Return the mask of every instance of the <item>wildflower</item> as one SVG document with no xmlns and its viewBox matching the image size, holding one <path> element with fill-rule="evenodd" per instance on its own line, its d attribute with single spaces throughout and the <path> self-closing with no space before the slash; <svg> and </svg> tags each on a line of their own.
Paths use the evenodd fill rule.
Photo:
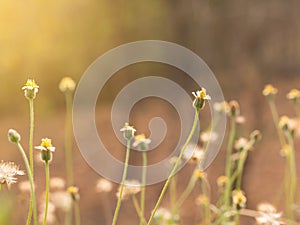
<svg viewBox="0 0 300 225">
<path fill-rule="evenodd" d="M 227 177 L 223 175 L 221 177 L 220 175 L 217 179 L 217 184 L 219 188 L 224 188 L 226 184 L 227 180 Z"/>
<path fill-rule="evenodd" d="M 209 204 L 209 200 L 207 196 L 203 194 L 199 195 L 196 199 L 195 203 L 198 205 L 205 205 Z"/>
<path fill-rule="evenodd" d="M 133 126 L 129 126 L 129 124 L 127 123 L 125 123 L 124 127 L 119 130 L 122 132 L 123 132 L 124 138 L 128 140 L 131 140 L 134 136 L 134 132 L 135 134 L 136 130 Z"/>
<path fill-rule="evenodd" d="M 254 130 L 250 135 L 250 140 L 251 140 L 255 143 L 259 141 L 260 139 L 261 141 L 262 136 L 261 132 L 258 130 Z"/>
<path fill-rule="evenodd" d="M 11 143 L 18 143 L 21 139 L 21 138 L 20 134 L 16 131 L 12 129 L 9 129 L 8 134 L 8 138 Z"/>
<path fill-rule="evenodd" d="M 200 88 L 202 89 L 195 92 L 192 92 L 192 94 L 193 94 L 195 98 L 193 104 L 194 108 L 198 110 L 200 110 L 204 108 L 205 104 L 205 100 L 211 100 L 211 98 L 208 94 L 207 96 L 206 89 L 204 88 Z"/>
<path fill-rule="evenodd" d="M 216 132 L 202 132 L 200 136 L 201 141 L 205 143 L 212 142 L 216 140 L 217 140 L 218 136 Z"/>
<path fill-rule="evenodd" d="M 144 134 L 139 135 L 135 136 L 135 142 L 133 143 L 133 147 L 138 147 L 139 149 L 139 150 L 143 151 L 148 150 L 148 146 L 151 142 L 151 140 L 146 138 Z"/>
<path fill-rule="evenodd" d="M 50 198 L 51 202 L 55 205 L 56 208 L 61 210 L 65 212 L 66 212 L 70 209 L 72 205 L 72 200 L 73 202 L 71 195 L 66 191 L 57 191 L 52 193 L 51 192 Z"/>
<path fill-rule="evenodd" d="M 218 102 L 214 103 L 213 107 L 216 112 L 218 112 L 228 114 L 230 110 L 228 103 L 225 101 L 221 102 Z"/>
<path fill-rule="evenodd" d="M 296 127 L 298 126 L 297 121 L 286 116 L 282 116 L 280 119 L 278 124 L 279 128 L 286 132 L 290 132 L 293 136 L 295 132 L 296 131 L 300 128 Z"/>
<path fill-rule="evenodd" d="M 201 148 L 197 145 L 195 147 L 195 144 L 189 144 L 186 149 L 186 150 L 183 155 L 183 158 L 190 161 L 188 162 L 190 163 L 197 164 L 201 162 L 203 159 L 205 154 L 203 149 Z"/>
<path fill-rule="evenodd" d="M 232 199 L 234 207 L 238 210 L 245 208 L 247 199 L 243 191 L 239 190 L 234 190 L 232 193 Z"/>
<path fill-rule="evenodd" d="M 292 89 L 287 95 L 286 97 L 288 97 L 286 98 L 294 102 L 294 104 L 297 100 L 298 99 L 300 98 L 300 91 L 297 89 Z"/>
<path fill-rule="evenodd" d="M 101 178 L 103 179 L 99 179 L 96 185 L 96 191 L 100 193 L 105 192 L 111 192 L 113 187 L 113 184 L 109 181 L 105 179 Z"/>
<path fill-rule="evenodd" d="M 206 177 L 206 173 L 199 169 L 195 170 L 194 174 L 195 178 L 200 180 Z"/>
<path fill-rule="evenodd" d="M 239 138 L 239 139 L 235 141 L 235 146 L 234 144 L 235 149 L 240 150 L 238 151 L 242 151 L 244 149 L 248 149 L 249 144 L 249 140 L 243 137 Z"/>
<path fill-rule="evenodd" d="M 135 180 L 125 180 L 124 185 L 124 187 L 122 195 L 122 200 L 128 199 L 129 196 L 134 195 L 140 192 L 141 190 L 141 185 L 139 181 Z M 120 196 L 120 186 L 116 195 L 119 199 Z"/>
<path fill-rule="evenodd" d="M 238 117 L 240 114 L 240 107 L 238 102 L 234 100 L 233 100 L 228 103 L 229 105 L 229 116 L 232 117 Z"/>
<path fill-rule="evenodd" d="M 278 89 L 269 84 L 265 86 L 262 93 L 263 93 L 263 95 L 267 97 L 272 97 L 274 96 L 278 93 Z"/>
<path fill-rule="evenodd" d="M 285 144 L 282 148 L 280 152 L 281 156 L 285 157 L 289 155 L 290 155 L 290 154 L 292 150 L 291 146 L 287 144 Z"/>
<path fill-rule="evenodd" d="M 50 180 L 50 188 L 53 189 L 60 190 L 64 189 L 66 184 L 65 180 L 59 177 L 52 177 Z"/>
<path fill-rule="evenodd" d="M 37 93 L 39 89 L 39 87 L 35 82 L 33 79 L 28 79 L 26 83 L 22 88 L 22 90 L 24 90 L 25 97 L 28 99 L 35 99 Z"/>
<path fill-rule="evenodd" d="M 45 138 L 44 137 L 41 141 L 41 142 L 40 146 L 36 146 L 35 149 L 41 150 L 41 159 L 46 162 L 51 161 L 52 157 L 52 152 L 55 152 L 55 147 L 52 146 L 51 139 Z"/>
<path fill-rule="evenodd" d="M 61 92 L 71 91 L 72 93 L 75 90 L 76 84 L 74 80 L 72 78 L 68 77 L 64 77 L 60 82 L 59 84 L 59 88 Z"/>
<path fill-rule="evenodd" d="M 154 218 L 158 224 L 163 225 L 176 225 L 180 218 L 179 215 L 172 215 L 172 214 L 169 209 L 163 208 L 159 208 L 155 213 Z"/>
<path fill-rule="evenodd" d="M 255 217 L 257 224 L 264 225 L 277 225 L 284 224 L 284 222 L 280 221 L 281 215 L 283 213 L 277 213 L 277 212 L 276 208 L 272 205 L 268 203 L 260 203 L 257 208 L 259 212 L 260 216 Z"/>
<path fill-rule="evenodd" d="M 7 184 L 8 188 L 10 188 L 11 184 L 16 183 L 17 181 L 16 175 L 22 175 L 26 174 L 23 172 L 25 171 L 19 170 L 19 166 L 18 166 L 13 162 L 5 162 L 1 161 L 0 164 L 0 184 Z"/>
<path fill-rule="evenodd" d="M 78 201 L 80 198 L 79 192 L 79 188 L 75 186 L 72 186 L 68 187 L 67 191 L 70 195 L 73 201 Z"/>
</svg>

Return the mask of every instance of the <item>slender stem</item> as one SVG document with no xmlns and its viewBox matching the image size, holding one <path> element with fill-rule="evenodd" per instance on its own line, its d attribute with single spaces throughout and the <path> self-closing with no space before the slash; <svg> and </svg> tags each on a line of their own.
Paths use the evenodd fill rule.
<svg viewBox="0 0 300 225">
<path fill-rule="evenodd" d="M 279 121 L 279 118 L 277 110 L 275 103 L 273 99 L 269 99 L 269 104 L 271 112 L 275 127 L 276 127 L 279 140 L 282 147 L 286 144 L 286 143 L 283 132 L 282 131 L 279 127 L 278 125 Z"/>
<path fill-rule="evenodd" d="M 171 209 L 172 215 L 175 213 L 176 209 L 175 207 L 177 194 L 176 186 L 177 182 L 177 177 L 178 176 L 174 175 L 170 182 L 170 199 Z"/>
<path fill-rule="evenodd" d="M 33 99 L 29 99 L 30 113 L 30 125 L 29 142 L 29 156 L 30 164 L 30 168 L 32 172 L 33 177 L 34 176 L 33 155 L 33 141 L 34 125 L 34 103 Z"/>
<path fill-rule="evenodd" d="M 150 225 L 151 224 L 155 214 L 164 196 L 170 182 L 170 181 L 175 174 L 177 170 L 182 157 L 185 151 L 187 146 L 191 139 L 196 129 L 198 121 L 198 114 L 199 114 L 198 110 L 195 110 L 195 116 L 192 128 L 190 133 L 186 141 L 183 146 L 179 156 L 177 159 L 175 164 L 165 184 L 163 188 L 156 204 L 152 212 L 149 220 L 147 224 L 148 225 Z"/>
<path fill-rule="evenodd" d="M 238 174 L 236 186 L 236 189 L 241 189 L 242 178 L 244 167 L 244 165 L 248 155 L 248 151 L 246 148 L 245 150 L 241 152 L 240 159 L 238 163 L 238 169 L 237 167 Z"/>
<path fill-rule="evenodd" d="M 230 131 L 228 144 L 227 148 L 226 165 L 226 176 L 228 180 L 231 178 L 232 168 L 232 163 L 231 159 L 233 148 L 236 132 L 236 124 L 235 117 L 231 117 L 231 126 Z M 232 187 L 232 186 L 231 182 L 227 182 L 226 182 L 224 199 L 225 209 L 226 210 L 228 210 L 230 202 L 230 194 Z"/>
<path fill-rule="evenodd" d="M 77 202 L 75 202 L 75 224 L 77 225 L 81 225 L 81 221 L 80 212 L 79 203 Z"/>
<path fill-rule="evenodd" d="M 179 198 L 175 205 L 175 211 L 178 211 L 181 206 L 188 197 L 194 188 L 196 183 L 196 179 L 195 178 L 194 173 L 193 171 L 193 175 L 192 175 L 186 188 L 182 194 Z M 196 170 L 195 168 L 194 172 Z"/>
<path fill-rule="evenodd" d="M 143 162 L 143 166 L 142 177 L 142 181 L 141 198 L 141 204 L 140 202 L 141 208 L 141 214 L 140 225 L 142 225 L 144 224 L 145 210 L 145 191 L 147 171 L 147 152 L 145 151 L 142 152 Z"/>
<path fill-rule="evenodd" d="M 237 225 L 239 224 L 240 215 L 240 211 L 238 210 L 235 215 L 235 220 L 234 224 Z"/>
<path fill-rule="evenodd" d="M 35 195 L 35 191 L 33 177 L 32 172 L 30 168 L 30 164 L 29 163 L 26 155 L 23 148 L 19 142 L 16 143 L 18 149 L 22 156 L 24 163 L 26 167 L 27 172 L 30 184 L 31 195 L 31 199 L 33 211 L 34 225 L 38 225 L 37 220 L 36 200 Z"/>
<path fill-rule="evenodd" d="M 296 167 L 295 162 L 294 143 L 293 138 L 291 133 L 289 132 L 288 136 L 287 134 L 288 143 L 291 149 L 291 150 L 288 154 L 288 156 L 287 161 L 288 159 L 289 172 L 288 177 L 290 178 L 289 180 L 288 187 L 287 192 L 288 190 L 288 202 L 287 209 L 288 219 L 292 221 L 294 220 L 293 210 L 293 206 L 295 198 L 296 189 L 297 183 Z"/>
<path fill-rule="evenodd" d="M 71 225 L 72 221 L 72 217 L 73 203 L 67 211 L 65 215 L 65 225 Z"/>
<path fill-rule="evenodd" d="M 299 105 L 300 107 L 298 100 L 294 102 L 293 103 L 294 107 L 297 117 L 300 118 L 300 109 Z"/>
<path fill-rule="evenodd" d="M 118 216 L 121 205 L 123 192 L 125 180 L 126 179 L 128 166 L 130 151 L 130 140 L 127 140 L 127 147 L 126 152 L 125 163 L 123 173 L 121 184 L 120 191 L 120 195 L 118 199 L 117 204 L 114 215 L 112 225 L 115 225 L 117 221 Z"/>
<path fill-rule="evenodd" d="M 49 188 L 50 174 L 49 167 L 49 163 L 46 159 L 45 164 L 45 169 L 46 179 L 45 196 L 45 205 L 44 220 L 43 224 L 46 225 L 47 223 L 48 206 L 49 198 Z"/>
<path fill-rule="evenodd" d="M 67 178 L 67 186 L 69 186 L 73 185 L 73 167 L 72 148 L 72 102 L 73 100 L 72 93 L 71 91 L 67 91 L 65 94 L 66 106 L 66 113 L 65 132 L 65 158 L 66 162 Z"/>
<path fill-rule="evenodd" d="M 2 184 L 0 182 L 0 192 L 2 189 Z"/>
<path fill-rule="evenodd" d="M 210 224 L 211 222 L 210 204 L 210 199 L 209 197 L 210 195 L 208 191 L 208 183 L 206 179 L 204 178 L 202 178 L 200 182 L 201 182 L 201 186 L 203 194 L 206 196 L 207 196 L 207 201 L 204 205 L 204 224 Z"/>
<path fill-rule="evenodd" d="M 147 222 L 143 216 L 142 218 L 142 212 L 140 207 L 139 206 L 138 201 L 135 195 L 132 195 L 132 200 L 136 211 L 141 221 L 143 221 L 143 224 L 146 224 Z"/>
</svg>

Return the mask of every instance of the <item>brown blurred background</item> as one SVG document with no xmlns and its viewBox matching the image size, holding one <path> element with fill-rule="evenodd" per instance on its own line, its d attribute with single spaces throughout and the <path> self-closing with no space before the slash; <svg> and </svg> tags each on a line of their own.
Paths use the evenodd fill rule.
<svg viewBox="0 0 300 225">
<path fill-rule="evenodd" d="M 0 159 L 15 161 L 22 166 L 22 161 L 15 148 L 8 143 L 6 136 L 8 128 L 14 128 L 20 131 L 25 145 L 28 139 L 28 107 L 21 88 L 28 78 L 34 78 L 41 87 L 36 102 L 36 128 L 35 143 L 39 144 L 40 138 L 47 136 L 52 138 L 54 144 L 59 148 L 63 148 L 64 99 L 57 87 L 62 77 L 71 75 L 77 82 L 89 65 L 99 56 L 118 45 L 138 40 L 151 39 L 163 40 L 177 43 L 190 49 L 199 55 L 210 67 L 219 81 L 226 99 L 238 99 L 242 108 L 242 113 L 247 119 L 246 125 L 240 128 L 240 135 L 246 135 L 254 129 L 261 129 L 264 135 L 264 139 L 255 151 L 251 154 L 246 166 L 244 186 L 249 199 L 248 207 L 253 208 L 260 201 L 269 201 L 281 208 L 282 195 L 278 194 L 283 178 L 284 159 L 279 156 L 279 144 L 276 138 L 266 100 L 261 96 L 261 91 L 266 83 L 271 83 L 279 88 L 278 104 L 280 114 L 293 115 L 291 104 L 285 99 L 285 94 L 292 88 L 300 88 L 300 26 L 299 1 L 294 0 L 250 1 L 235 0 L 227 1 L 216 0 L 166 1 L 138 1 L 72 0 L 44 2 L 38 1 L 0 1 Z M 120 74 L 116 74 L 107 84 L 98 105 L 106 109 L 97 116 L 98 125 L 109 124 L 109 107 L 114 97 L 125 84 L 145 73 L 162 72 L 179 84 L 190 92 L 198 88 L 178 70 L 152 65 L 141 66 L 137 65 L 126 69 Z M 99 176 L 88 167 L 75 146 L 74 149 L 74 162 L 77 185 L 81 188 L 82 225 L 104 224 L 103 197 L 90 191 Z M 225 152 L 224 148 L 209 171 L 214 197 L 216 192 L 215 178 L 223 173 Z M 119 224 L 136 224 L 137 219 L 131 203 L 127 201 L 122 208 Z M 192 197 L 183 209 L 186 224 L 196 224 L 195 211 Z M 54 175 L 59 176 L 64 166 L 64 154 L 58 151 L 52 164 Z M 149 213 L 162 184 L 151 186 L 151 194 L 147 197 Z M 138 113 L 135 120 L 139 129 L 147 133 L 146 122 L 142 120 L 142 115 Z M 36 173 L 41 186 L 39 190 L 43 191 L 43 165 L 37 165 L 41 170 Z M 157 104 L 159 109 L 157 113 L 168 117 L 168 106 Z M 23 216 L 13 219 L 11 224 L 24 223 L 26 215 L 26 209 Z M 108 211 L 113 211 L 115 200 L 114 193 L 109 196 L 111 204 Z M 121 150 L 119 143 L 111 143 L 115 152 Z M 191 168 L 187 167 L 180 174 L 191 172 Z M 247 220 L 244 224 L 253 224 L 253 220 Z M 18 210 L 21 206 L 16 204 L 13 209 Z M 182 176 L 182 183 L 186 182 L 186 176 Z M 150 117 L 152 112 L 142 112 Z M 16 186 L 12 191 L 18 193 Z"/>
</svg>

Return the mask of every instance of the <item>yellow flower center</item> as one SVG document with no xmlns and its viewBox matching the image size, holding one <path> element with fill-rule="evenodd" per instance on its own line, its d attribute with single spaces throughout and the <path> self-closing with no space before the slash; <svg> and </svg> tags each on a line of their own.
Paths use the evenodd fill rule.
<svg viewBox="0 0 300 225">
<path fill-rule="evenodd" d="M 263 91 L 263 95 L 266 96 L 268 96 L 272 94 L 273 95 L 277 94 L 278 90 L 273 86 L 269 84 L 267 85 L 266 85 Z"/>
<path fill-rule="evenodd" d="M 45 138 L 46 139 L 42 139 L 41 147 L 42 146 L 46 148 L 51 147 L 52 147 L 51 139 Z"/>
</svg>

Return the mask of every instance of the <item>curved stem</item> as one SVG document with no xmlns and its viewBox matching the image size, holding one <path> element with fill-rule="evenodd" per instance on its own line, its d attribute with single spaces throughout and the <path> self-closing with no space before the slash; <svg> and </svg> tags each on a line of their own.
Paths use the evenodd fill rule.
<svg viewBox="0 0 300 225">
<path fill-rule="evenodd" d="M 29 154 L 30 168 L 32 172 L 33 177 L 34 176 L 33 155 L 33 141 L 34 125 L 34 106 L 33 99 L 29 99 L 30 113 L 30 124 L 29 141 Z"/>
<path fill-rule="evenodd" d="M 144 224 L 145 210 L 145 187 L 146 183 L 147 169 L 147 153 L 148 152 L 144 151 L 142 153 L 143 161 L 143 165 L 142 178 L 142 182 L 141 199 L 141 204 L 140 202 L 141 208 L 141 214 L 140 225 L 142 225 Z"/>
<path fill-rule="evenodd" d="M 34 225 L 38 225 L 37 220 L 36 200 L 35 195 L 35 191 L 33 177 L 32 172 L 30 168 L 30 164 L 29 163 L 26 155 L 23 148 L 19 142 L 16 143 L 18 149 L 22 156 L 24 163 L 26 167 L 27 172 L 30 184 L 31 196 L 32 207 L 33 211 Z"/>
<path fill-rule="evenodd" d="M 46 225 L 47 223 L 48 206 L 49 198 L 49 185 L 50 177 L 49 166 L 49 162 L 47 161 L 45 161 L 45 169 L 46 179 L 45 196 L 45 205 L 44 220 L 43 224 Z"/>
<path fill-rule="evenodd" d="M 118 199 L 117 204 L 114 215 L 112 225 L 115 225 L 117 221 L 118 216 L 121 205 L 123 192 L 125 179 L 126 179 L 128 166 L 130 151 L 130 140 L 127 140 L 127 147 L 126 152 L 125 163 L 123 173 L 121 184 L 120 191 L 120 195 Z"/>
<path fill-rule="evenodd" d="M 178 211 L 181 206 L 191 193 L 195 186 L 196 182 L 195 176 L 193 175 L 192 175 L 186 188 L 182 194 L 179 198 L 175 205 L 175 211 Z M 197 169 L 193 170 L 195 171 Z M 194 171 L 193 173 L 194 175 Z"/>
<path fill-rule="evenodd" d="M 190 133 L 186 141 L 183 146 L 179 156 L 177 159 L 175 164 L 165 184 L 163 188 L 156 204 L 152 212 L 149 220 L 147 224 L 148 225 L 150 225 L 151 224 L 155 214 L 164 196 L 170 182 L 170 181 L 175 174 L 181 160 L 184 152 L 185 152 L 186 148 L 192 137 L 194 133 L 197 126 L 198 121 L 198 117 L 199 111 L 197 110 L 195 110 L 195 116 L 192 128 Z"/>
</svg>

